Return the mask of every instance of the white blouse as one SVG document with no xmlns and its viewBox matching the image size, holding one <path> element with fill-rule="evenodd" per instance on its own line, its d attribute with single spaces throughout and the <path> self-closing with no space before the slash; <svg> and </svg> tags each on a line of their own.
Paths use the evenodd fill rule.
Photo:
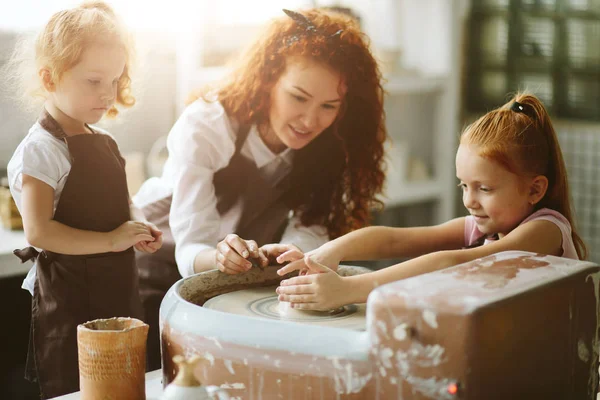
<svg viewBox="0 0 600 400">
<path fill-rule="evenodd" d="M 167 140 L 168 158 L 161 177 L 151 178 L 144 183 L 132 201 L 140 207 L 169 196 L 173 195 L 170 216 L 170 225 L 176 245 L 175 256 L 181 276 L 186 277 L 194 273 L 194 261 L 198 253 L 214 248 L 226 235 L 235 231 L 241 217 L 243 206 L 241 198 L 225 215 L 219 215 L 213 179 L 215 172 L 227 166 L 235 151 L 237 123 L 229 118 L 218 101 L 208 103 L 200 99 L 189 105 L 171 129 Z M 257 128 L 253 125 L 241 150 L 242 155 L 255 162 L 265 180 L 273 186 L 289 173 L 292 167 L 293 151 L 288 149 L 276 155 L 267 147 L 259 136 Z M 280 243 L 293 244 L 306 252 L 316 248 L 328 241 L 327 229 L 319 224 L 307 227 L 301 225 L 299 218 L 291 216 Z"/>
</svg>

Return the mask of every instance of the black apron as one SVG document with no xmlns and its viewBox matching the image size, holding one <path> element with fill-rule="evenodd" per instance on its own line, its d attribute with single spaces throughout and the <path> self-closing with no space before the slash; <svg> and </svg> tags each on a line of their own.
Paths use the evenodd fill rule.
<svg viewBox="0 0 600 400">
<path fill-rule="evenodd" d="M 33 247 L 14 251 L 23 262 L 35 258 L 37 271 L 32 302 L 32 319 L 29 351 L 27 361 L 27 379 L 38 380 L 42 398 L 50 398 L 79 390 L 77 343 L 77 325 L 97 318 L 126 317 L 142 318 L 142 310 L 138 292 L 138 276 L 133 248 L 120 252 L 85 255 L 65 255 L 43 250 L 39 254 Z M 130 219 L 129 198 L 123 160 L 113 139 L 109 135 L 98 133 L 66 136 L 58 124 L 48 113 L 44 112 L 39 123 L 58 140 L 65 140 L 68 146 L 72 165 L 54 215 L 54 220 L 73 228 L 108 233 Z"/>
<path fill-rule="evenodd" d="M 249 132 L 249 127 L 244 127 L 239 130 L 236 140 L 235 151 L 227 167 L 216 172 L 213 179 L 217 200 L 217 210 L 222 216 L 242 198 L 243 209 L 241 217 L 234 233 L 247 240 L 255 240 L 259 246 L 266 244 L 279 242 L 287 223 L 290 209 L 285 203 L 283 198 L 290 181 L 286 178 L 273 187 L 263 179 L 259 170 L 254 161 L 248 159 L 242 155 L 241 151 Z M 140 279 L 140 293 L 145 313 L 144 321 L 150 325 L 148 336 L 147 369 L 152 371 L 161 367 L 159 329 L 159 309 L 161 301 L 170 287 L 181 278 L 175 259 L 175 244 L 169 224 L 169 214 L 171 207 L 172 195 L 141 208 L 145 217 L 163 232 L 163 247 L 153 254 L 136 252 L 136 256 Z"/>
</svg>

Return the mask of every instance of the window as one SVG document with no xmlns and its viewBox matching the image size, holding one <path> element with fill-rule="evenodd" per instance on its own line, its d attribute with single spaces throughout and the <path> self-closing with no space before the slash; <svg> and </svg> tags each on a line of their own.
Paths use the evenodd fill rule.
<svg viewBox="0 0 600 400">
<path fill-rule="evenodd" d="M 543 101 L 551 113 L 556 117 L 592 120 L 600 120 L 600 2 L 592 0 L 474 0 L 468 31 L 468 46 L 466 64 L 466 103 L 469 111 L 483 112 L 503 104 L 507 98 L 507 93 L 523 90 L 531 91 Z"/>
</svg>

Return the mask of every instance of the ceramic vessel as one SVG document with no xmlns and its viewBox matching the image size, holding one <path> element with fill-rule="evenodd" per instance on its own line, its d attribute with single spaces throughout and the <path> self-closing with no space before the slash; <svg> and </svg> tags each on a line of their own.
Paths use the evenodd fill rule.
<svg viewBox="0 0 600 400">
<path fill-rule="evenodd" d="M 133 318 L 112 318 L 110 319 L 100 319 L 87 322 L 78 326 L 77 333 L 81 400 L 145 400 L 145 360 L 148 325 L 141 321 Z"/>
<path fill-rule="evenodd" d="M 222 389 L 216 386 L 202 386 L 200 382 L 195 378 L 194 371 L 196 365 L 200 359 L 197 355 L 189 359 L 185 359 L 182 355 L 173 357 L 173 361 L 177 366 L 178 372 L 173 382 L 166 386 L 161 400 L 211 400 L 216 393 L 219 400 L 229 400 L 228 394 Z"/>
</svg>

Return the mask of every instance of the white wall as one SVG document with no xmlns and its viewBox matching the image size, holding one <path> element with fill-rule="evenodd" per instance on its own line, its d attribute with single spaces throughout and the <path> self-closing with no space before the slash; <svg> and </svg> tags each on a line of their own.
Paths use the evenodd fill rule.
<svg viewBox="0 0 600 400">
<path fill-rule="evenodd" d="M 172 41 L 168 38 L 142 34 L 137 41 L 139 64 L 134 79 L 134 93 L 138 101 L 133 108 L 124 112 L 116 121 L 104 121 L 99 125 L 107 129 L 116 137 L 122 152 L 140 151 L 146 154 L 157 138 L 168 133 L 176 118 L 175 105 L 175 59 Z M 37 116 L 28 114 L 19 107 L 13 100 L 3 95 L 0 99 L 0 171 L 4 170 L 15 148 L 25 135 Z M 0 32 L 0 66 L 5 62 L 12 50 L 16 36 L 14 33 Z"/>
</svg>

